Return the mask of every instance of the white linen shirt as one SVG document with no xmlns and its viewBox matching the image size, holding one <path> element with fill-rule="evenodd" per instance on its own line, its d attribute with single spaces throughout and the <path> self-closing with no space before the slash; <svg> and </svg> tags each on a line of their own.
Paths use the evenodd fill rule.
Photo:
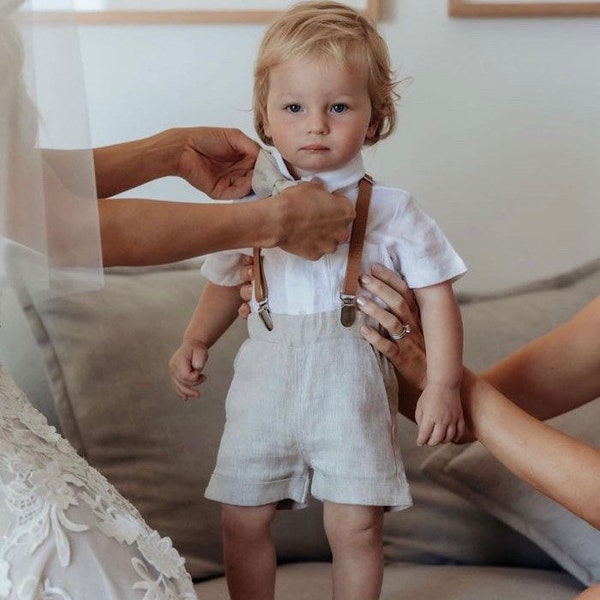
<svg viewBox="0 0 600 600">
<path fill-rule="evenodd" d="M 410 287 L 419 288 L 457 279 L 466 272 L 465 264 L 452 247 L 436 222 L 418 207 L 407 191 L 374 183 L 369 211 L 366 236 L 362 257 L 361 272 L 366 273 L 374 263 L 379 263 L 402 274 Z M 269 294 L 269 305 L 272 313 L 293 315 L 310 314 L 338 309 L 341 305 L 340 296 L 344 281 L 349 243 L 342 243 L 334 253 L 325 255 L 316 261 L 310 261 L 276 248 L 263 249 L 263 266 Z M 242 254 L 252 255 L 252 249 L 231 250 L 209 255 L 201 268 L 202 274 L 213 283 L 224 286 L 240 285 L 240 259 Z M 328 191 L 341 193 L 355 203 L 358 195 L 358 183 L 365 173 L 362 157 L 360 153 L 345 166 L 335 171 L 316 174 L 323 182 Z M 293 181 L 280 154 L 275 150 L 273 154 L 283 175 Z M 360 295 L 371 296 L 366 290 L 359 288 Z M 254 298 L 251 303 L 253 311 L 258 310 Z M 256 200 L 255 195 L 246 200 Z"/>
</svg>

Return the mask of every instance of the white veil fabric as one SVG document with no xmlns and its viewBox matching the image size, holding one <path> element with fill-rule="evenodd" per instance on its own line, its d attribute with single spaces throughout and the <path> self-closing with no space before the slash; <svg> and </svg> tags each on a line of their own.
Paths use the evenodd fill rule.
<svg viewBox="0 0 600 600">
<path fill-rule="evenodd" d="M 0 287 L 10 286 L 45 298 L 102 287 L 103 279 L 96 189 L 79 40 L 73 12 L 62 11 L 60 21 L 42 20 L 36 13 L 36 0 L 0 0 Z M 53 0 L 58 9 L 72 9 L 72 0 Z"/>
</svg>

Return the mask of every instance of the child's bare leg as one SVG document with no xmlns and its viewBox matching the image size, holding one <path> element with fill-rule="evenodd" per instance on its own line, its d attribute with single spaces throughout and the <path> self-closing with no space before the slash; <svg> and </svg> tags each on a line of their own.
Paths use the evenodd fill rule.
<svg viewBox="0 0 600 600">
<path fill-rule="evenodd" d="M 333 600 L 378 600 L 381 590 L 383 575 L 383 545 L 382 541 L 383 507 L 349 505 L 326 502 L 324 508 L 324 525 L 333 555 Z"/>
<path fill-rule="evenodd" d="M 276 556 L 270 527 L 276 508 L 275 504 L 252 507 L 237 506 L 222 504 L 222 522 L 224 546 L 225 571 L 231 600 L 274 600 Z"/>
</svg>

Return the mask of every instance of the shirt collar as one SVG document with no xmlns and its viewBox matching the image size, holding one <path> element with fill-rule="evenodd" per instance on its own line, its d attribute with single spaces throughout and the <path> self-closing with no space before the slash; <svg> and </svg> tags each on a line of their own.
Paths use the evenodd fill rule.
<svg viewBox="0 0 600 600">
<path fill-rule="evenodd" d="M 357 155 L 342 167 L 336 170 L 316 173 L 310 176 L 302 177 L 301 181 L 309 181 L 314 177 L 318 177 L 324 184 L 326 189 L 331 193 L 337 191 L 344 191 L 355 186 L 358 182 L 365 174 L 365 170 L 361 151 Z M 288 179 L 292 181 L 294 180 L 287 167 L 283 158 L 277 149 L 273 149 L 271 152 L 281 173 Z"/>
</svg>

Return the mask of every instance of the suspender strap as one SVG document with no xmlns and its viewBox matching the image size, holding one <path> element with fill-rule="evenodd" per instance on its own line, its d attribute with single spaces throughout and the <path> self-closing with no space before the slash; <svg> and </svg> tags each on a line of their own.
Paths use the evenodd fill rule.
<svg viewBox="0 0 600 600">
<path fill-rule="evenodd" d="M 355 300 L 360 272 L 362 252 L 364 244 L 373 180 L 369 175 L 365 175 L 360 181 L 356 209 L 356 217 L 353 224 L 351 233 L 344 286 L 340 298 L 342 303 L 341 316 L 342 326 L 349 327 L 354 323 L 356 312 Z M 258 314 L 265 326 L 270 332 L 273 328 L 273 323 L 268 303 L 268 289 L 263 269 L 262 257 L 260 248 L 253 248 L 253 257 L 254 294 L 258 307 Z"/>
<path fill-rule="evenodd" d="M 362 254 L 366 230 L 373 180 L 369 175 L 365 174 L 359 184 L 359 189 L 356 207 L 356 216 L 352 227 L 343 292 L 339 295 L 342 303 L 340 320 L 343 326 L 349 327 L 354 323 L 356 312 L 355 300 L 360 272 Z"/>
</svg>

